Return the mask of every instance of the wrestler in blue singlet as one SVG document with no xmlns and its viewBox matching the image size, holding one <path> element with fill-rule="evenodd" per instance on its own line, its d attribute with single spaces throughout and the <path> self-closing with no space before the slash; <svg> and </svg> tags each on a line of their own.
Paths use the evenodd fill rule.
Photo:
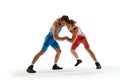
<svg viewBox="0 0 120 80">
<path fill-rule="evenodd" d="M 57 42 L 53 37 L 53 32 L 51 28 L 50 30 L 46 37 L 45 38 L 44 45 L 43 43 L 42 50 L 47 50 L 49 46 L 50 46 L 56 50 L 58 47 L 59 49 L 59 44 Z M 59 32 L 61 31 L 62 27 L 60 27 Z"/>
</svg>

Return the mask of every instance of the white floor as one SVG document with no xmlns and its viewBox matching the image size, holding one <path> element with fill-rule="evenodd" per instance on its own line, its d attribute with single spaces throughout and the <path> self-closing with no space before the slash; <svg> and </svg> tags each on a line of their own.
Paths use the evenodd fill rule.
<svg viewBox="0 0 120 80">
<path fill-rule="evenodd" d="M 104 67 L 100 70 L 97 70 L 93 68 L 89 68 L 85 67 L 86 68 L 71 68 L 58 71 L 48 70 L 44 69 L 42 70 L 38 70 L 38 72 L 34 74 L 30 74 L 25 72 L 21 70 L 17 70 L 10 73 L 9 76 L 6 76 L 7 79 L 6 80 L 8 79 L 13 80 L 67 80 L 65 79 L 70 80 L 119 80 L 120 78 L 119 73 L 120 75 L 120 67 Z"/>
</svg>

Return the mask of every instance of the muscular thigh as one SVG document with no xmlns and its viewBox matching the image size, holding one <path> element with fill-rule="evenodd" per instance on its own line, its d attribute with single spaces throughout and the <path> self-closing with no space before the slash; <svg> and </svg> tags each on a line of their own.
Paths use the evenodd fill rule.
<svg viewBox="0 0 120 80">
<path fill-rule="evenodd" d="M 53 41 L 52 42 L 51 47 L 56 50 L 56 49 L 60 48 L 60 47 L 57 41 L 55 40 Z"/>
</svg>

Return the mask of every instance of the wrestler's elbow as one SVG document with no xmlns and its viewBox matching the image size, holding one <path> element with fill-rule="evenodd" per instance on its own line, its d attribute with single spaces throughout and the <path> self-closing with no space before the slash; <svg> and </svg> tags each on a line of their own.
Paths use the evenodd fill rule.
<svg viewBox="0 0 120 80">
<path fill-rule="evenodd" d="M 72 44 L 74 40 L 70 40 L 70 41 Z"/>
<path fill-rule="evenodd" d="M 58 38 L 58 36 L 54 36 L 55 41 L 56 40 L 60 40 Z"/>
<path fill-rule="evenodd" d="M 71 39 L 67 40 L 72 43 L 73 43 L 74 40 Z"/>
<path fill-rule="evenodd" d="M 58 37 L 54 36 L 54 39 L 57 40 L 57 38 Z"/>
</svg>

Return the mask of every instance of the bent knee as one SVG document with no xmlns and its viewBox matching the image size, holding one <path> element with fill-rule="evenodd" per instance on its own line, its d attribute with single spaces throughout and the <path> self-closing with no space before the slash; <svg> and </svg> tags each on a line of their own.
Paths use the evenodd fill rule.
<svg viewBox="0 0 120 80">
<path fill-rule="evenodd" d="M 56 49 L 56 52 L 59 54 L 61 54 L 61 49 Z"/>
<path fill-rule="evenodd" d="M 72 49 L 69 51 L 72 52 L 72 53 L 76 51 Z"/>
</svg>

